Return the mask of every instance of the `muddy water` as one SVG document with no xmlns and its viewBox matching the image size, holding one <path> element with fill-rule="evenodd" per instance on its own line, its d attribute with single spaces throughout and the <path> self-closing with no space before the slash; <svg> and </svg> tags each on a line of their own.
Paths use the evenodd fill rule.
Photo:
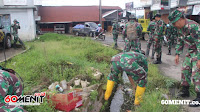
<svg viewBox="0 0 200 112">
<path fill-rule="evenodd" d="M 129 110 L 133 109 L 133 105 L 134 99 L 133 91 L 131 87 L 132 87 L 126 74 L 124 72 L 122 76 L 123 82 L 123 84 L 118 84 L 117 91 L 116 91 L 114 96 L 111 102 L 110 108 L 110 112 L 126 112 L 124 111 Z"/>
</svg>

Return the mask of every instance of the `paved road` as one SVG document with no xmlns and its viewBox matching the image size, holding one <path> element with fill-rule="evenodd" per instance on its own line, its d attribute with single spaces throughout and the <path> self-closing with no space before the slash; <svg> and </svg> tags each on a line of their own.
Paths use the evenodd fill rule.
<svg viewBox="0 0 200 112">
<path fill-rule="evenodd" d="M 181 80 L 181 63 L 178 65 L 176 65 L 174 61 L 175 57 L 175 50 L 176 49 L 172 48 L 172 55 L 165 55 L 169 52 L 168 51 L 167 47 L 163 46 L 162 60 L 162 64 L 159 65 L 158 67 L 159 67 L 161 72 L 166 76 L 170 77 L 179 81 Z M 104 44 L 111 45 L 113 45 L 113 40 L 111 36 L 112 35 L 107 34 L 105 41 L 100 41 Z M 124 42 L 121 37 L 122 36 L 119 36 L 118 43 L 120 49 L 123 49 L 124 47 Z M 141 42 L 142 50 L 146 51 L 147 42 L 143 40 L 141 40 Z M 182 54 L 181 57 L 180 62 L 182 62 L 184 57 L 184 54 Z M 151 56 L 151 52 L 150 50 L 150 54 Z M 152 59 L 151 62 L 153 61 Z"/>
<path fill-rule="evenodd" d="M 176 65 L 174 61 L 175 57 L 175 50 L 176 49 L 172 48 L 172 55 L 166 55 L 168 52 L 168 50 L 166 46 L 163 46 L 162 59 L 162 64 L 159 64 L 158 66 L 161 73 L 162 71 L 162 74 L 178 81 L 182 80 L 181 79 L 181 65 L 185 56 L 186 50 L 184 50 L 184 53 L 180 55 L 180 61 L 179 65 Z M 106 38 L 105 41 L 100 41 L 104 44 L 110 45 L 114 45 L 113 42 L 112 35 L 108 34 L 106 34 Z M 185 105 L 183 109 L 185 109 L 182 111 L 191 112 L 198 112 L 200 111 L 200 107 L 195 108 L 191 108 L 186 105 Z M 120 49 L 123 49 L 124 47 L 124 42 L 121 37 L 123 36 L 119 36 L 118 41 L 118 45 Z M 142 50 L 146 51 L 147 42 L 143 40 L 141 40 L 141 42 Z M 186 100 L 193 100 L 194 98 L 194 97 L 193 98 L 189 98 Z M 151 55 L 151 50 L 150 52 L 150 57 Z M 149 61 L 151 62 L 154 60 Z"/>
<path fill-rule="evenodd" d="M 22 50 L 22 48 L 18 48 L 16 49 L 12 48 L 8 49 L 5 50 L 5 56 L 4 54 L 4 50 L 0 48 L 0 63 L 5 61 L 5 57 L 6 57 L 6 61 L 7 60 L 13 57 L 26 51 L 27 50 Z"/>
</svg>

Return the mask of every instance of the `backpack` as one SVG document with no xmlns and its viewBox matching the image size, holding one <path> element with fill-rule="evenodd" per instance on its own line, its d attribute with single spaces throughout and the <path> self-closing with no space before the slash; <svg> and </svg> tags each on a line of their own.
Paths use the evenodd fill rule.
<svg viewBox="0 0 200 112">
<path fill-rule="evenodd" d="M 138 38 L 137 29 L 137 23 L 136 22 L 132 23 L 130 21 L 127 25 L 127 37 L 129 40 L 133 40 Z"/>
</svg>

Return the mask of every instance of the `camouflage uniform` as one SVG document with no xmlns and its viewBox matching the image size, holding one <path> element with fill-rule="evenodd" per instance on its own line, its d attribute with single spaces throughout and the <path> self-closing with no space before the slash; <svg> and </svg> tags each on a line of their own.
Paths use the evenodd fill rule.
<svg viewBox="0 0 200 112">
<path fill-rule="evenodd" d="M 169 19 L 171 23 L 180 28 L 179 30 L 178 28 L 178 40 L 176 48 L 176 61 L 178 61 L 178 55 L 179 55 L 183 52 L 184 44 L 188 49 L 182 66 L 181 75 L 181 85 L 182 87 L 180 91 L 179 92 L 178 96 L 183 97 L 188 97 L 190 96 L 189 87 L 191 83 L 191 78 L 195 86 L 195 90 L 197 94 L 197 98 L 192 101 L 199 102 L 200 102 L 200 70 L 197 65 L 197 61 L 198 63 L 200 59 L 200 25 L 196 22 L 185 18 L 184 16 L 184 12 L 182 12 L 178 10 L 173 10 L 175 11 L 171 12 L 168 18 Z M 194 104 L 190 103 L 189 106 L 191 107 L 195 107 L 200 106 L 199 104 Z M 180 19 L 185 22 L 183 22 L 177 21 Z"/>
<path fill-rule="evenodd" d="M 129 52 L 130 50 L 133 51 L 137 52 L 141 52 L 141 44 L 139 39 L 139 35 L 142 31 L 142 29 L 143 29 L 139 23 L 137 23 L 137 29 L 136 27 L 137 31 L 137 36 L 135 40 L 130 40 L 127 38 L 125 38 L 125 43 L 124 52 Z M 127 23 L 125 27 L 125 35 L 127 35 L 127 27 L 129 23 Z M 131 20 L 128 22 L 132 23 L 135 22 Z"/>
<path fill-rule="evenodd" d="M 155 25 L 157 24 L 153 21 L 151 21 L 147 29 L 147 31 L 150 31 L 150 33 L 149 33 L 149 38 L 147 44 L 146 56 L 149 56 L 149 50 L 150 50 L 151 44 L 153 46 L 153 48 L 152 48 L 152 58 L 154 58 L 155 51 L 154 51 L 154 35 L 153 35 L 155 30 Z M 153 44 L 153 45 L 152 44 Z"/>
<path fill-rule="evenodd" d="M 176 28 L 171 25 L 170 24 L 168 28 L 167 26 L 166 33 L 166 37 L 168 41 L 168 47 L 169 53 L 167 54 L 171 54 L 171 49 L 172 45 L 174 45 L 177 38 L 177 28 Z"/>
<path fill-rule="evenodd" d="M 22 85 L 21 83 L 15 75 L 11 73 L 4 70 L 0 69 L 0 86 L 1 84 L 0 91 L 0 112 L 26 112 L 22 107 L 13 105 L 9 105 L 4 102 L 4 98 L 8 95 L 15 95 L 19 96 L 22 95 L 23 90 Z"/>
<path fill-rule="evenodd" d="M 119 46 L 117 44 L 117 42 L 119 32 L 120 24 L 119 26 L 118 22 L 114 22 L 112 26 L 113 30 L 112 31 L 114 43 L 115 43 L 115 47 Z"/>
<path fill-rule="evenodd" d="M 18 29 L 20 29 L 20 28 L 19 24 L 12 24 L 11 26 L 13 29 L 12 35 L 14 36 L 14 45 L 13 43 L 14 48 L 16 48 L 16 44 L 18 40 L 19 42 L 22 46 L 23 49 L 25 49 L 25 46 L 21 39 L 19 38 L 18 33 Z M 17 22 L 15 19 L 14 22 L 16 21 Z"/>
<path fill-rule="evenodd" d="M 154 35 L 156 40 L 157 37 L 158 41 L 154 41 L 154 45 L 156 56 L 158 62 L 161 62 L 162 48 L 162 44 L 163 38 L 164 26 L 165 28 L 163 20 L 160 19 L 159 21 L 156 21 L 156 25 Z"/>
<path fill-rule="evenodd" d="M 112 63 L 111 72 L 108 76 L 108 80 L 115 81 L 115 82 L 118 81 L 118 74 L 124 71 L 125 71 L 127 75 L 132 77 L 133 79 L 133 80 L 137 82 L 138 86 L 143 87 L 145 87 L 147 83 L 147 78 L 148 66 L 147 59 L 143 54 L 135 52 L 124 52 L 126 53 L 121 53 L 116 55 L 112 57 L 111 62 Z"/>
<path fill-rule="evenodd" d="M 189 86 L 191 83 L 191 76 L 195 86 L 195 90 L 198 92 L 200 92 L 200 71 L 197 67 L 196 65 L 198 60 L 200 60 L 200 25 L 194 21 L 187 19 L 186 21 L 186 25 L 180 30 L 178 30 L 178 36 L 179 34 L 178 41 L 176 48 L 176 54 L 178 55 L 182 53 L 183 51 L 184 45 L 185 43 L 188 48 L 188 51 L 186 55 L 185 59 L 182 66 L 182 75 L 181 84 L 184 86 Z"/>
</svg>

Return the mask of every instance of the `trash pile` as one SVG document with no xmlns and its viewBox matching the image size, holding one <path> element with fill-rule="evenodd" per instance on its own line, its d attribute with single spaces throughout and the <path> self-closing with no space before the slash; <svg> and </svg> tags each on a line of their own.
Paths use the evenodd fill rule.
<svg viewBox="0 0 200 112">
<path fill-rule="evenodd" d="M 87 106 L 90 99 L 90 97 L 89 97 L 91 92 L 97 90 L 100 84 L 95 84 L 91 85 L 91 81 L 94 80 L 99 80 L 102 78 L 103 74 L 97 70 L 92 67 L 90 68 L 93 72 L 93 74 L 92 78 L 88 76 L 84 75 L 80 75 L 75 77 L 68 82 L 65 80 L 63 80 L 59 82 L 55 82 L 51 84 L 48 88 L 47 94 L 47 98 L 51 100 L 53 105 L 55 106 L 55 109 L 62 111 L 68 112 L 73 110 L 74 111 L 80 111 L 79 107 L 84 105 Z"/>
</svg>

